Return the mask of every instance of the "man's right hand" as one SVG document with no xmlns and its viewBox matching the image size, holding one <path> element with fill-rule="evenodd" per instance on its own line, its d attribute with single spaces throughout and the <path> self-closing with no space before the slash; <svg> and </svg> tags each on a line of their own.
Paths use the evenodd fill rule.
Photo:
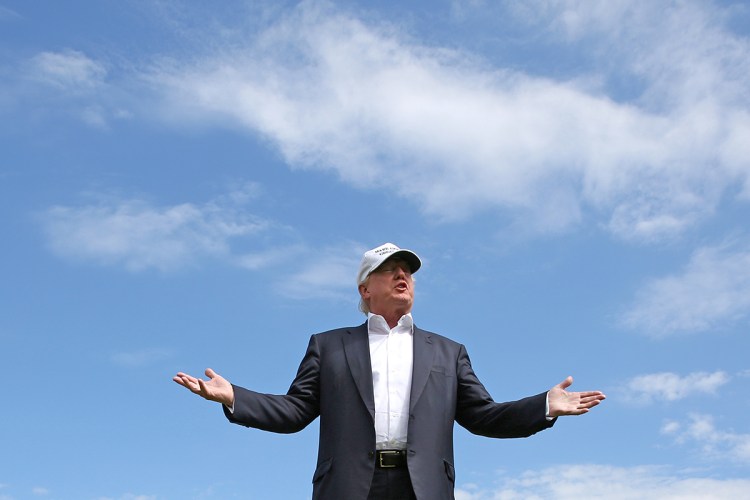
<svg viewBox="0 0 750 500">
<path fill-rule="evenodd" d="M 219 402 L 230 408 L 234 406 L 234 392 L 231 383 L 216 373 L 211 368 L 206 368 L 205 373 L 209 380 L 205 381 L 187 374 L 180 372 L 173 378 L 173 381 L 208 400 Z"/>
</svg>

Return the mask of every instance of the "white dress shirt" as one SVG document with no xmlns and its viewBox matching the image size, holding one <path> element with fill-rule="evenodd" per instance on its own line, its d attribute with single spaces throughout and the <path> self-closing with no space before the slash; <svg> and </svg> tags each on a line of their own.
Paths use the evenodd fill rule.
<svg viewBox="0 0 750 500">
<path fill-rule="evenodd" d="M 413 320 L 411 314 L 403 315 L 397 325 L 391 330 L 383 317 L 369 313 L 368 318 L 368 333 L 374 392 L 376 445 L 376 449 L 405 449 L 407 444 L 407 434 L 409 418 L 409 409 L 413 362 Z"/>
</svg>

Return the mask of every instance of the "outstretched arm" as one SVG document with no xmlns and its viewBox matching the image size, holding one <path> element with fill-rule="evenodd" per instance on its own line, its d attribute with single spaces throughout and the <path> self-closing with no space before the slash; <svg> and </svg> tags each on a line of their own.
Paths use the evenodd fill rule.
<svg viewBox="0 0 750 500">
<path fill-rule="evenodd" d="M 208 400 L 219 402 L 230 408 L 234 406 L 234 390 L 231 383 L 216 373 L 211 368 L 206 368 L 205 375 L 210 379 L 205 381 L 182 372 L 173 377 L 173 381 L 185 387 L 194 393 Z"/>
<path fill-rule="evenodd" d="M 569 415 L 580 415 L 589 412 L 589 410 L 598 404 L 607 397 L 601 391 L 569 392 L 565 390 L 573 383 L 573 378 L 569 375 L 565 380 L 555 386 L 548 392 L 549 416 L 554 417 Z"/>
</svg>

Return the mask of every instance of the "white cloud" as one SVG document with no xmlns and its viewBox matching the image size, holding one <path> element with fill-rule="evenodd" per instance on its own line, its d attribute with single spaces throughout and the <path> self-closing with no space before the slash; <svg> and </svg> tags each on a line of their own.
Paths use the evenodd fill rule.
<svg viewBox="0 0 750 500">
<path fill-rule="evenodd" d="M 158 496 L 154 495 L 146 495 L 138 494 L 126 493 L 118 497 L 100 497 L 96 500 L 156 500 Z"/>
<path fill-rule="evenodd" d="M 300 300 L 319 299 L 356 302 L 357 297 L 355 275 L 362 255 L 368 247 L 357 242 L 345 241 L 337 245 L 312 246 L 300 243 L 287 246 L 282 246 L 266 251 L 242 255 L 236 259 L 238 265 L 253 271 L 258 271 L 272 267 L 285 269 L 280 280 L 274 286 L 275 292 L 288 298 Z"/>
<path fill-rule="evenodd" d="M 602 465 L 562 465 L 545 469 L 526 472 L 517 478 L 501 477 L 495 487 L 484 488 L 473 485 L 467 488 L 462 486 L 456 489 L 456 500 L 525 500 L 546 499 L 567 500 L 592 499 L 625 500 L 655 499 L 664 500 L 725 500 L 745 497 L 750 488 L 750 479 L 716 479 L 674 470 L 666 467 L 645 466 L 625 467 Z"/>
<path fill-rule="evenodd" d="M 214 258 L 254 272 L 266 272 L 272 269 L 275 274 L 274 290 L 281 295 L 296 299 L 314 299 L 353 300 L 356 296 L 355 273 L 365 246 L 351 241 L 319 246 L 305 242 L 277 243 L 265 249 L 251 252 L 239 250 L 233 242 L 265 232 L 266 241 L 285 233 L 294 234 L 293 230 L 248 213 L 243 207 L 257 194 L 257 186 L 248 185 L 201 205 L 189 203 L 159 207 L 141 200 L 105 200 L 96 204 L 74 207 L 58 206 L 50 208 L 40 216 L 51 249 L 57 256 L 72 260 L 126 268 L 131 271 L 148 270 L 173 271 L 198 264 L 201 258 Z M 117 354 L 112 358 L 115 363 L 128 366 L 150 362 L 167 354 L 160 350 Z"/>
<path fill-rule="evenodd" d="M 483 210 L 504 210 L 538 231 L 560 231 L 580 222 L 586 212 L 602 218 L 601 223 L 619 237 L 648 242 L 674 235 L 711 215 L 726 191 L 743 182 L 750 198 L 750 145 L 741 138 L 750 135 L 746 76 L 750 58 L 747 40 L 725 30 L 722 18 L 703 4 L 685 1 L 667 6 L 642 2 L 597 3 L 539 2 L 553 21 L 563 23 L 569 40 L 595 36 L 598 41 L 584 47 L 619 47 L 616 75 L 643 87 L 638 99 L 620 101 L 606 94 L 606 87 L 589 84 L 613 76 L 584 74 L 579 81 L 561 81 L 488 67 L 471 54 L 418 44 L 393 26 L 368 23 L 319 2 L 307 2 L 238 50 L 222 50 L 198 63 L 163 65 L 150 78 L 163 91 L 171 118 L 234 123 L 271 139 L 292 165 L 336 171 L 344 181 L 361 188 L 387 188 L 417 203 L 425 213 L 452 220 Z M 610 12 L 627 14 L 624 21 Z"/>
<path fill-rule="evenodd" d="M 103 84 L 107 71 L 103 64 L 92 59 L 80 52 L 71 50 L 60 52 L 43 52 L 35 56 L 31 61 L 32 69 L 32 77 L 42 82 L 73 93 L 87 92 Z"/>
<path fill-rule="evenodd" d="M 4 6 L 0 6 L 0 20 L 19 19 L 21 16 L 15 11 L 11 10 L 11 9 Z"/>
<path fill-rule="evenodd" d="M 32 488 L 32 492 L 34 495 L 43 496 L 47 495 L 50 493 L 49 489 L 42 487 L 37 487 L 39 486 Z"/>
<path fill-rule="evenodd" d="M 624 325 L 634 330 L 640 330 L 655 337 L 663 337 L 679 333 L 707 331 L 746 318 L 750 312 L 750 243 L 734 241 L 715 247 L 706 247 L 696 250 L 682 274 L 656 279 L 645 285 L 637 295 L 631 308 L 622 317 Z"/>
<path fill-rule="evenodd" d="M 77 260 L 92 261 L 107 265 L 122 265 L 133 271 L 154 268 L 164 271 L 175 270 L 189 265 L 204 256 L 230 258 L 230 240 L 259 233 L 268 227 L 268 222 L 247 212 L 227 196 L 202 205 L 187 203 L 177 205 L 158 207 L 142 200 L 106 201 L 93 205 L 75 207 L 57 206 L 46 211 L 41 217 L 52 250 L 60 256 Z"/>
<path fill-rule="evenodd" d="M 113 65 L 108 61 L 95 59 L 80 51 L 70 50 L 41 52 L 19 64 L 4 71 L 0 69 L 4 74 L 0 104 L 4 111 L 19 110 L 22 114 L 25 110 L 32 109 L 45 115 L 54 114 L 59 111 L 71 115 L 89 125 L 96 128 L 108 130 L 112 121 L 127 119 L 133 116 L 132 109 L 145 98 L 143 94 L 134 97 L 132 84 L 127 77 L 122 79 L 122 71 L 115 71 L 115 75 L 110 74 L 109 67 Z M 23 115 L 19 114 L 15 119 L 23 119 Z"/>
<path fill-rule="evenodd" d="M 357 297 L 355 275 L 362 255 L 366 248 L 354 243 L 346 243 L 339 246 L 328 246 L 308 250 L 300 260 L 302 265 L 293 270 L 278 286 L 277 291 L 287 297 L 297 299 L 321 299 L 348 300 L 355 302 Z"/>
<path fill-rule="evenodd" d="M 287 264 L 291 261 L 297 261 L 304 258 L 304 256 L 308 251 L 304 245 L 296 244 L 294 245 L 278 247 L 269 250 L 259 251 L 238 256 L 235 260 L 237 265 L 248 270 L 256 271 L 281 265 Z"/>
<path fill-rule="evenodd" d="M 128 368 L 140 367 L 158 362 L 168 358 L 172 355 L 171 351 L 163 349 L 144 349 L 135 351 L 115 353 L 112 357 L 112 361 L 117 365 Z"/>
<path fill-rule="evenodd" d="M 650 403 L 654 401 L 674 401 L 698 394 L 715 394 L 718 388 L 727 383 L 730 379 L 729 375 L 721 370 L 712 373 L 704 372 L 695 372 L 682 377 L 674 373 L 666 372 L 636 376 L 625 384 L 624 391 L 624 400 L 640 404 Z"/>
<path fill-rule="evenodd" d="M 706 457 L 718 460 L 730 460 L 745 464 L 750 464 L 750 434 L 744 434 L 721 430 L 717 429 L 714 423 L 714 419 L 711 415 L 699 414 L 690 414 L 689 422 L 685 424 L 674 420 L 666 422 L 662 428 L 662 433 L 674 437 L 678 444 L 688 444 L 693 443 L 698 445 L 702 457 Z"/>
</svg>

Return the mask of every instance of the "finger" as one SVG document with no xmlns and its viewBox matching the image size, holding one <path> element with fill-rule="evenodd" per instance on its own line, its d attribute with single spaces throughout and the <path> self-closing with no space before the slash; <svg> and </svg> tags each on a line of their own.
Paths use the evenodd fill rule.
<svg viewBox="0 0 750 500">
<path fill-rule="evenodd" d="M 577 395 L 582 398 L 595 397 L 605 398 L 606 396 L 600 391 L 583 391 L 585 392 L 580 392 L 572 393 Z"/>
<path fill-rule="evenodd" d="M 606 399 L 606 395 L 599 393 L 572 393 L 572 396 L 579 398 L 580 401 L 587 400 L 585 401 L 594 400 L 601 400 Z"/>
<path fill-rule="evenodd" d="M 573 378 L 572 376 L 568 376 L 568 377 L 557 385 L 557 387 L 563 390 L 564 390 L 570 386 L 573 382 Z"/>
<path fill-rule="evenodd" d="M 182 372 L 178 372 L 175 377 L 175 378 L 179 378 L 183 380 L 187 380 L 192 381 L 197 383 L 197 379 L 194 377 L 188 374 Z"/>
<path fill-rule="evenodd" d="M 586 408 L 591 408 L 600 404 L 600 400 L 591 400 L 593 401 L 583 402 L 577 406 L 579 409 Z"/>
<path fill-rule="evenodd" d="M 181 376 L 176 376 L 173 379 L 175 382 L 185 387 L 192 392 L 197 393 L 199 390 L 199 385 L 198 380 L 194 377 L 185 374 L 181 374 Z"/>
<path fill-rule="evenodd" d="M 215 378 L 217 375 L 211 368 L 207 368 L 205 371 L 205 375 L 211 379 Z"/>
<path fill-rule="evenodd" d="M 186 386 L 189 382 L 189 377 L 184 374 L 177 374 L 177 375 L 173 377 L 173 381 L 177 382 L 179 384 Z"/>
</svg>

